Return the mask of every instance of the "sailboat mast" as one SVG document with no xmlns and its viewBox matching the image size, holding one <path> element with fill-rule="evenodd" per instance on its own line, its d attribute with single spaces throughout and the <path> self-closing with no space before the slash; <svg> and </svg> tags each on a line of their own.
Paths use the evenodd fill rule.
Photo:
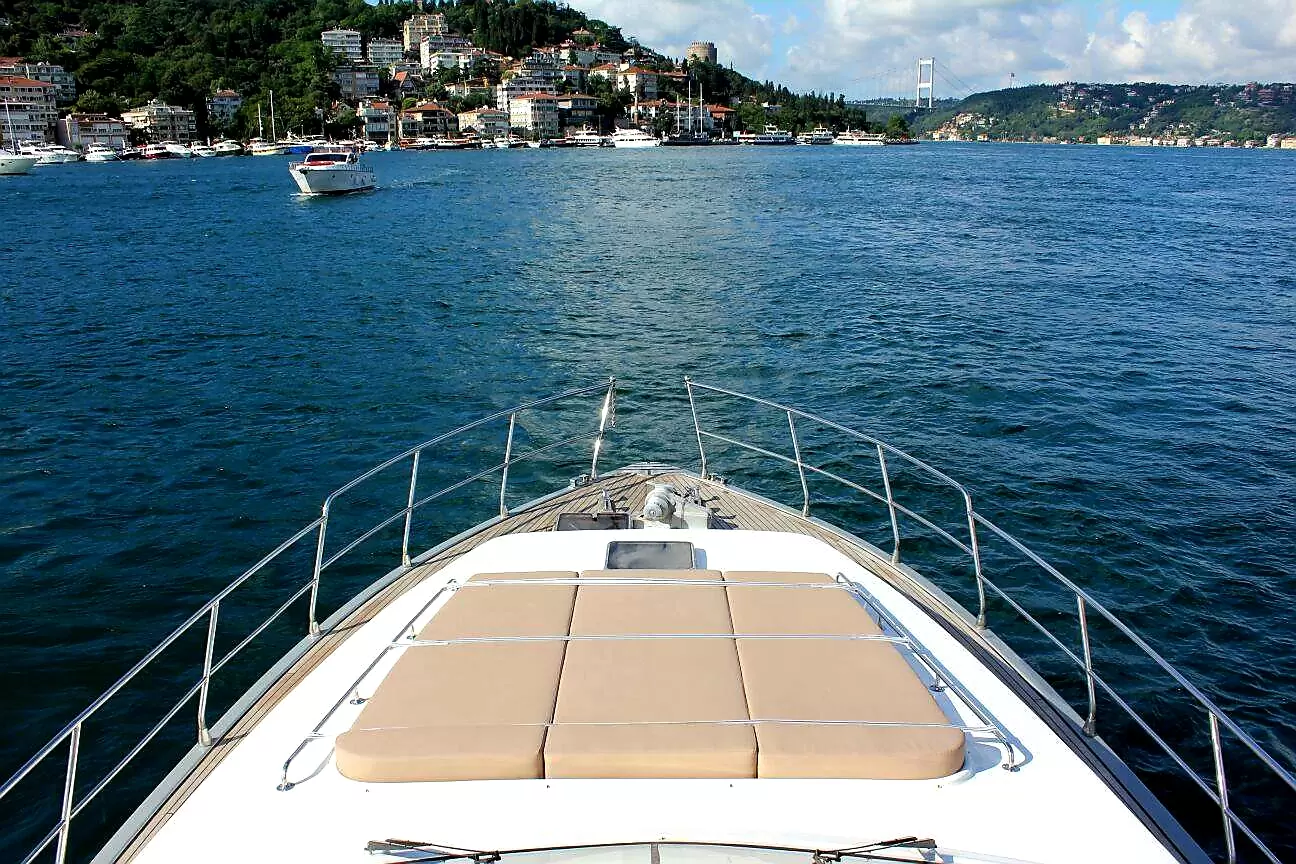
<svg viewBox="0 0 1296 864">
<path fill-rule="evenodd" d="M 272 141 L 277 142 L 277 135 L 275 118 L 274 97 L 273 89 L 269 91 L 270 99 L 270 114 L 272 134 Z"/>
<path fill-rule="evenodd" d="M 264 141 L 263 115 L 261 103 L 258 100 L 258 138 Z"/>
</svg>

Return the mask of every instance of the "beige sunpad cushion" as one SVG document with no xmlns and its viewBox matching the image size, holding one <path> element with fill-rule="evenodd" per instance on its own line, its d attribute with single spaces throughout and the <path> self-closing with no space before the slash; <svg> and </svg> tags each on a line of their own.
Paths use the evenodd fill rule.
<svg viewBox="0 0 1296 864">
<path fill-rule="evenodd" d="M 724 639 L 628 640 L 570 642 L 563 668 L 553 726 L 545 746 L 545 776 L 553 778 L 746 778 L 755 777 L 755 738 L 750 726 L 707 723 L 675 723 L 670 721 L 746 721 L 747 714 L 733 641 Z M 668 634 L 732 634 L 729 611 L 722 585 L 714 587 L 691 585 L 581 585 L 572 622 L 572 635 Z M 582 579 L 652 579 L 722 581 L 716 570 L 652 571 L 619 570 L 583 572 Z"/>
<path fill-rule="evenodd" d="M 753 719 L 872 721 L 946 724 L 950 722 L 908 663 L 890 643 L 837 640 L 759 640 L 738 638 L 737 645 L 748 706 Z M 858 725 L 802 725 L 757 724 L 758 776 L 773 778 L 925 779 L 949 775 L 961 767 L 964 756 L 964 734 L 955 728 L 873 727 Z M 832 580 L 824 574 L 800 573 L 725 572 L 727 591 L 735 634 L 866 635 L 881 631 L 860 603 L 844 590 L 770 587 L 742 587 L 741 583 L 766 582 L 830 584 Z"/>
<path fill-rule="evenodd" d="M 542 778 L 545 723 L 551 720 L 565 646 L 564 641 L 457 645 L 408 648 L 370 698 L 352 729 L 336 739 L 336 758 L 339 771 L 352 779 L 378 782 Z M 495 585 L 459 589 L 418 636 L 421 640 L 458 639 L 484 636 L 567 636 L 576 592 L 572 585 Z M 576 572 L 551 572 L 479 574 L 469 581 L 512 579 L 575 579 Z"/>
</svg>

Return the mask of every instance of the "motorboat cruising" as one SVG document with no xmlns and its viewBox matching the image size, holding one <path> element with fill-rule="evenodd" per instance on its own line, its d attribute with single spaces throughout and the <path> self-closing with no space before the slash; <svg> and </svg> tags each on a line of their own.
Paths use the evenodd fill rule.
<svg viewBox="0 0 1296 864">
<path fill-rule="evenodd" d="M 351 193 L 373 189 L 376 184 L 376 176 L 372 168 L 361 162 L 355 150 L 351 148 L 335 147 L 319 147 L 306 155 L 303 161 L 291 163 L 288 170 L 302 193 L 310 195 Z"/>
<path fill-rule="evenodd" d="M 882 134 L 868 133 L 856 130 L 849 130 L 838 135 L 833 143 L 843 146 L 884 146 L 887 142 L 886 136 Z"/>
<path fill-rule="evenodd" d="M 116 150 L 103 144 L 96 143 L 89 146 L 84 154 L 84 161 L 92 163 L 100 163 L 122 161 Z"/>
<path fill-rule="evenodd" d="M 28 174 L 37 161 L 37 157 L 13 152 L 5 149 L 0 149 L 0 175 L 15 175 Z"/>
<path fill-rule="evenodd" d="M 619 128 L 613 134 L 610 139 L 613 147 L 620 148 L 642 148 L 658 146 L 662 144 L 661 140 L 637 128 Z"/>
<path fill-rule="evenodd" d="M 1094 596 L 987 517 L 969 489 L 927 462 L 872 435 L 789 405 L 685 378 L 677 397 L 637 401 L 634 417 L 652 427 L 632 439 L 663 442 L 689 464 L 621 460 L 615 379 L 502 409 L 409 448 L 328 494 L 314 517 L 198 609 L 0 786 L 13 820 L 0 826 L 13 860 L 65 860 L 70 842 L 102 863 L 263 861 L 473 864 L 838 864 L 897 862 L 1081 864 L 1279 860 L 1294 848 L 1288 820 L 1296 779 L 1284 764 Z M 1145 705 L 1115 684 L 1128 663 L 1166 680 Z M 1151 736 L 1127 763 L 1105 737 L 1130 726 Z M 142 755 L 157 736 L 192 744 L 178 764 Z M 1161 802 L 1134 768 L 1186 797 Z M 1048 660 L 1051 685 L 1010 643 Z M 1021 589 L 1024 578 L 1039 579 L 1058 595 Z"/>
</svg>

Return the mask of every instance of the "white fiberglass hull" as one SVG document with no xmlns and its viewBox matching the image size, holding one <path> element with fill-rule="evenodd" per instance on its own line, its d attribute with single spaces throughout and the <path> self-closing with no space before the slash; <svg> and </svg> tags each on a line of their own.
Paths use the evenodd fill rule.
<svg viewBox="0 0 1296 864">
<path fill-rule="evenodd" d="M 376 176 L 372 169 L 363 166 L 349 165 L 294 166 L 289 171 L 302 194 L 314 195 L 341 194 L 364 191 L 375 188 Z"/>
<path fill-rule="evenodd" d="M 19 155 L 3 154 L 0 158 L 0 175 L 14 175 L 27 174 L 37 162 L 36 157 L 23 156 Z"/>
<path fill-rule="evenodd" d="M 36 164 L 41 165 L 69 163 L 79 161 L 80 157 L 77 153 L 73 152 L 43 151 L 36 157 Z"/>
<path fill-rule="evenodd" d="M 619 140 L 613 139 L 613 146 L 617 148 L 636 149 L 661 146 L 661 141 L 656 139 L 651 139 L 643 140 L 639 139 Z"/>
<path fill-rule="evenodd" d="M 114 152 L 108 151 L 91 151 L 86 154 L 84 158 L 86 162 L 93 163 L 104 163 L 108 162 L 119 161 L 119 157 Z"/>
</svg>

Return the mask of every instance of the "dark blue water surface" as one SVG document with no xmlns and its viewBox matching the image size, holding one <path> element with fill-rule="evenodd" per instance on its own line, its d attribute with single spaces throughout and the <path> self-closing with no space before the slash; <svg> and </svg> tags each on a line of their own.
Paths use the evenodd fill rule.
<svg viewBox="0 0 1296 864">
<path fill-rule="evenodd" d="M 1296 153 L 924 144 L 919 147 L 373 154 L 381 189 L 346 199 L 307 200 L 293 194 L 284 159 L 51 166 L 0 183 L 0 752 L 0 776 L 12 771 L 212 593 L 316 515 L 323 495 L 382 458 L 469 420 L 532 397 L 616 375 L 623 385 L 619 423 L 604 465 L 654 458 L 697 464 L 683 375 L 798 405 L 884 437 L 941 467 L 976 492 L 979 510 L 1032 546 L 1129 621 L 1288 766 L 1296 762 L 1296 583 Z M 203 626 L 85 727 L 80 795 L 151 726 L 201 667 Z M 1097 668 L 1213 783 L 1205 714 L 1109 627 L 1095 622 Z M 193 703 L 73 825 L 74 858 L 90 850 L 193 740 Z M 1104 698 L 1097 727 L 1207 839 L 1219 814 Z M 0 805 L 0 859 L 12 860 L 53 826 L 67 752 L 62 747 Z M 986 574 L 1023 600 L 1078 651 L 1074 600 L 986 538 Z M 1291 851 L 1290 804 L 1228 734 L 1225 757 L 1239 812 L 1255 818 L 1278 848 Z M 301 548 L 221 616 L 224 651 L 308 576 L 313 548 Z M 989 621 L 1080 706 L 1084 695 L 1069 665 L 992 596 Z M 497 423 L 461 445 L 425 454 L 428 490 L 500 459 L 505 428 Z M 414 543 L 421 549 L 491 514 L 491 487 L 420 510 Z M 815 513 L 889 544 L 883 511 L 812 476 Z M 967 604 L 976 600 L 968 566 L 910 524 L 905 555 Z M 716 448 L 711 469 L 800 505 L 799 486 L 786 467 Z M 862 483 L 877 484 L 870 449 L 805 425 L 808 457 Z M 709 398 L 703 419 L 788 452 L 785 418 Z M 213 705 L 226 705 L 263 665 L 302 635 L 307 613 L 298 603 L 224 686 Z M 394 564 L 391 535 L 348 570 L 339 564 L 324 611 Z M 539 444 L 594 416 L 591 401 L 522 424 L 521 439 Z M 517 469 L 516 502 L 584 469 L 572 461 Z M 925 499 L 960 538 L 958 502 L 897 471 L 898 492 Z M 395 477 L 387 504 L 402 507 L 405 480 Z"/>
</svg>

